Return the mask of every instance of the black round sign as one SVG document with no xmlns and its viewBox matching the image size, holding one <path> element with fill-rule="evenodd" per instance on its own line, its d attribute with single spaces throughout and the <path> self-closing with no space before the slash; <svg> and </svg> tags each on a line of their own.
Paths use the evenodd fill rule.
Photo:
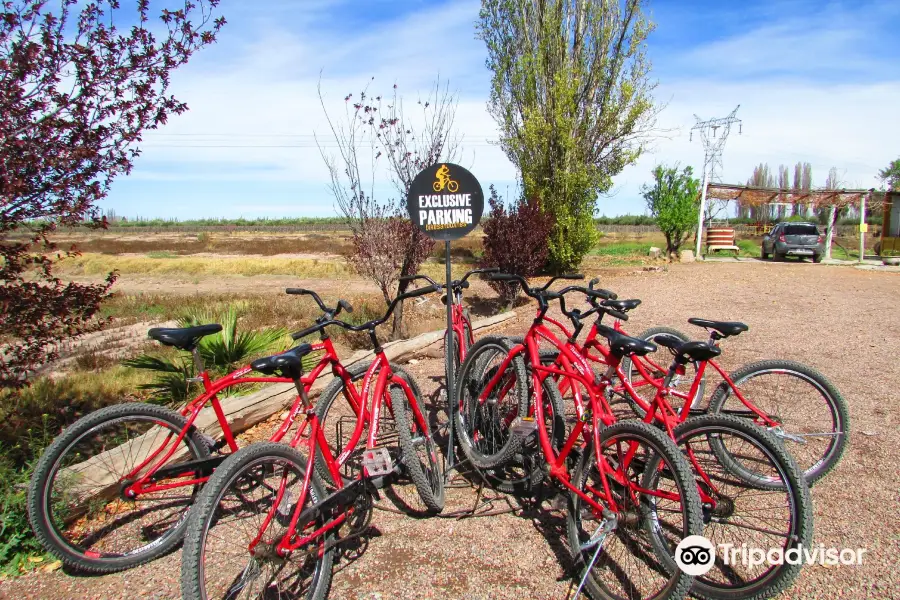
<svg viewBox="0 0 900 600">
<path fill-rule="evenodd" d="M 482 215 L 484 204 L 483 191 L 478 181 L 466 168 L 450 163 L 438 163 L 421 171 L 416 177 L 410 187 L 407 200 L 408 212 L 413 223 L 432 239 L 444 241 L 457 239 L 466 235 L 476 227 Z"/>
</svg>

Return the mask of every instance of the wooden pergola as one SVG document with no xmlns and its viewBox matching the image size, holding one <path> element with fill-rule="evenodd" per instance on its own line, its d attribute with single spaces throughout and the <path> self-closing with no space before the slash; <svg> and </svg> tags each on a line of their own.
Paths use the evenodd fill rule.
<svg viewBox="0 0 900 600">
<path fill-rule="evenodd" d="M 865 219 L 866 207 L 882 207 L 889 193 L 872 189 L 827 189 L 805 190 L 766 188 L 735 184 L 709 183 L 704 191 L 704 205 L 707 198 L 725 201 L 739 201 L 741 205 L 760 206 L 776 204 L 802 204 L 816 208 L 827 207 L 835 210 L 848 206 L 858 206 L 860 217 L 860 257 L 858 261 L 863 262 L 865 234 L 867 230 Z M 698 241 L 702 239 L 703 229 L 702 214 L 698 228 Z M 829 219 L 829 231 L 833 219 Z"/>
<path fill-rule="evenodd" d="M 870 206 L 880 205 L 884 201 L 885 192 L 872 189 L 802 190 L 765 188 L 742 185 L 717 183 L 710 183 L 707 187 L 707 197 L 725 201 L 739 201 L 744 205 L 759 206 L 777 203 L 800 203 L 815 207 L 829 207 L 833 206 L 840 208 L 845 206 L 858 205 L 864 201 Z"/>
</svg>

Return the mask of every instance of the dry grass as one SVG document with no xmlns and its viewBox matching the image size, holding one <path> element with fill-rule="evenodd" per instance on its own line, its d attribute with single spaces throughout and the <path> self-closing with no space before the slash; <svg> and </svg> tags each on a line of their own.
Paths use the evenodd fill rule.
<svg viewBox="0 0 900 600">
<path fill-rule="evenodd" d="M 349 236 L 345 232 L 300 234 L 254 234 L 248 233 L 234 234 L 222 233 L 176 234 L 171 233 L 159 234 L 135 232 L 127 235 L 71 235 L 55 239 L 62 246 L 74 245 L 83 252 L 111 255 L 163 251 L 179 255 L 187 255 L 200 253 L 245 254 L 268 256 L 280 254 L 303 254 L 307 253 L 345 255 L 353 249 Z"/>
<path fill-rule="evenodd" d="M 265 275 L 289 275 L 301 277 L 328 278 L 352 276 L 352 270 L 343 259 L 326 259 L 245 257 L 215 256 L 181 256 L 165 253 L 156 253 L 145 256 L 114 256 L 91 253 L 86 253 L 78 257 L 61 262 L 59 272 L 71 275 L 100 276 L 114 270 L 123 274 L 197 276 L 236 275 L 242 276 Z"/>
</svg>

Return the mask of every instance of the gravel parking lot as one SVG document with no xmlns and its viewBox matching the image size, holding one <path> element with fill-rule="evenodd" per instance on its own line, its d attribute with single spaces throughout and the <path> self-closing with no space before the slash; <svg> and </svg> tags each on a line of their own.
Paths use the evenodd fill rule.
<svg viewBox="0 0 900 600">
<path fill-rule="evenodd" d="M 807 566 L 784 598 L 815 599 L 849 598 L 900 599 L 900 517 L 900 475 L 895 452 L 900 445 L 900 373 L 900 319 L 896 318 L 900 293 L 900 275 L 812 264 L 754 262 L 675 265 L 663 272 L 626 272 L 603 279 L 603 286 L 615 290 L 621 298 L 642 298 L 643 304 L 634 312 L 628 328 L 636 332 L 654 325 L 668 325 L 700 338 L 703 331 L 685 323 L 688 316 L 745 321 L 751 330 L 724 342 L 722 363 L 732 370 L 747 362 L 768 358 L 791 358 L 809 364 L 830 378 L 851 406 L 851 443 L 838 468 L 813 489 L 815 512 L 815 543 L 828 547 L 868 549 L 862 566 Z M 485 598 L 565 598 L 573 592 L 567 573 L 564 515 L 549 502 L 535 509 L 489 492 L 485 495 L 496 500 L 484 510 L 516 508 L 504 514 L 466 519 L 444 518 L 417 519 L 390 511 L 378 510 L 363 552 L 336 565 L 331 597 L 340 599 Z M 0 583 L 0 598 L 170 599 L 179 597 L 180 556 L 178 552 L 130 572 L 101 577 L 73 576 L 62 571 L 38 572 Z M 440 402 L 442 360 L 426 359 L 409 366 L 436 411 Z M 447 513 L 474 505 L 477 490 L 464 483 L 448 491 Z M 522 307 L 516 320 L 503 324 L 504 332 L 523 333 L 531 318 L 532 307 Z M 388 497 L 378 503 L 393 508 Z"/>
</svg>

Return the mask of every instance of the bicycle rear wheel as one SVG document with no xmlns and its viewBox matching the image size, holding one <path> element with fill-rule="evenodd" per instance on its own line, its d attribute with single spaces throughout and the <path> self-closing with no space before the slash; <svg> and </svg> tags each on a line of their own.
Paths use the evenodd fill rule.
<svg viewBox="0 0 900 600">
<path fill-rule="evenodd" d="M 515 454 L 511 460 L 501 466 L 481 471 L 488 484 L 502 492 L 519 496 L 531 495 L 544 478 L 545 460 L 539 444 L 538 433 L 536 432 L 523 439 L 520 451 Z M 559 452 L 565 440 L 566 430 L 563 400 L 553 377 L 546 377 L 542 383 L 542 398 L 545 427 L 555 450 Z M 529 387 L 529 406 L 533 406 L 535 395 Z M 533 408 L 528 410 L 533 414 Z"/>
<path fill-rule="evenodd" d="M 183 598 L 187 600 L 202 600 L 244 598 L 287 598 L 321 600 L 327 597 L 332 575 L 334 529 L 314 539 L 308 545 L 282 557 L 277 553 L 277 546 L 284 536 L 297 509 L 308 461 L 299 453 L 287 445 L 263 442 L 251 445 L 232 455 L 218 468 L 200 496 L 189 521 L 182 560 L 181 583 Z M 321 484 L 313 472 L 307 496 L 299 510 L 306 510 L 326 497 Z M 327 516 L 319 514 L 306 523 L 297 523 L 297 535 L 307 535 L 326 524 Z M 261 536 L 252 553 L 249 547 Z M 263 526 L 268 516 L 270 520 L 265 530 Z M 279 491 L 283 485 L 284 491 L 279 500 Z"/>
<path fill-rule="evenodd" d="M 186 420 L 176 412 L 155 405 L 128 403 L 108 407 L 92 412 L 65 429 L 43 453 L 32 475 L 28 492 L 27 511 L 35 536 L 46 550 L 66 564 L 86 572 L 111 573 L 140 565 L 169 552 L 183 538 L 187 514 L 202 484 L 195 483 L 143 493 L 134 498 L 125 496 L 125 488 L 172 450 L 173 454 L 167 465 L 209 458 L 209 450 L 198 432 L 191 427 L 179 442 L 178 436 L 186 427 Z M 198 471 L 189 471 L 159 482 L 166 485 L 201 477 Z"/>
<path fill-rule="evenodd" d="M 795 463 L 775 438 L 746 419 L 721 415 L 705 415 L 689 419 L 674 429 L 676 442 L 693 467 L 704 501 L 704 535 L 712 544 L 718 554 L 711 570 L 695 579 L 691 594 L 709 600 L 759 600 L 772 597 L 789 588 L 803 566 L 796 564 L 765 564 L 753 566 L 734 559 L 740 554 L 729 555 L 719 549 L 729 546 L 739 550 L 744 546 L 768 552 L 777 548 L 783 553 L 793 549 L 809 548 L 812 542 L 813 516 L 809 490 Z M 749 465 L 765 479 L 748 480 L 718 459 L 713 444 L 727 448 L 729 457 Z M 670 567 L 676 564 L 667 557 Z"/>
<path fill-rule="evenodd" d="M 830 472 L 840 460 L 849 440 L 850 423 L 848 406 L 842 396 L 826 377 L 817 371 L 798 362 L 787 360 L 766 360 L 746 365 L 729 375 L 743 396 L 779 425 L 769 429 L 788 449 L 810 486 Z M 750 419 L 760 425 L 759 416 L 745 405 L 724 381 L 717 388 L 710 401 L 709 412 L 720 414 L 729 414 Z M 723 449 L 720 459 L 728 459 Z"/>
<path fill-rule="evenodd" d="M 691 587 L 692 577 L 664 562 L 660 554 L 667 555 L 684 538 L 702 531 L 700 498 L 689 465 L 670 439 L 645 423 L 626 421 L 605 428 L 600 435 L 600 456 L 610 471 L 606 479 L 618 508 L 612 530 L 603 538 L 603 528 L 613 522 L 587 504 L 575 493 L 571 493 L 567 518 L 569 542 L 579 578 L 584 578 L 584 589 L 596 600 L 683 598 Z M 586 446 L 572 479 L 576 488 L 602 505 L 610 506 L 603 498 L 604 476 L 598 467 L 595 446 L 591 443 Z M 667 546 L 660 548 L 652 540 L 659 529 L 665 530 Z M 629 449 L 634 453 L 629 461 Z"/>
</svg>

